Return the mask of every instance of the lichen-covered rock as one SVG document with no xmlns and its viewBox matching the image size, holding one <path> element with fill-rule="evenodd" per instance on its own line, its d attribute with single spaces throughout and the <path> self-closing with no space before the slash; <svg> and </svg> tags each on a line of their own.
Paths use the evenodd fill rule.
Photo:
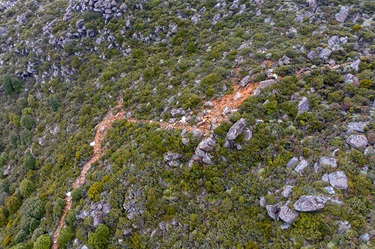
<svg viewBox="0 0 375 249">
<path fill-rule="evenodd" d="M 293 223 L 295 221 L 299 214 L 291 209 L 286 205 L 283 205 L 280 209 L 279 214 L 279 218 L 285 222 L 289 223 Z"/>
<path fill-rule="evenodd" d="M 303 112 L 308 112 L 310 109 L 309 103 L 307 98 L 305 97 L 304 97 L 299 101 L 298 106 L 298 112 L 299 114 Z"/>
<path fill-rule="evenodd" d="M 237 122 L 232 125 L 227 134 L 227 139 L 230 140 L 235 140 L 238 136 L 239 135 L 243 132 L 246 126 L 246 120 L 243 118 L 242 118 L 237 121 Z"/>
<path fill-rule="evenodd" d="M 293 206 L 296 211 L 305 212 L 316 211 L 320 210 L 324 208 L 327 200 L 326 199 L 326 198 L 320 196 L 306 195 L 305 196 L 301 196 L 294 204 Z"/>
<path fill-rule="evenodd" d="M 277 220 L 279 219 L 278 213 L 279 211 L 278 205 L 276 204 L 274 205 L 266 205 L 266 209 L 268 214 L 272 219 Z"/>
<path fill-rule="evenodd" d="M 322 156 L 324 157 L 321 157 L 319 161 L 319 165 L 328 165 L 334 168 L 338 167 L 337 166 L 337 160 L 335 158 L 326 156 Z"/>
<path fill-rule="evenodd" d="M 266 80 L 259 82 L 259 86 L 258 89 L 263 89 L 270 85 L 274 84 L 277 82 L 273 79 L 268 79 L 270 80 Z"/>
<path fill-rule="evenodd" d="M 289 198 L 290 194 L 291 196 L 292 190 L 294 186 L 293 186 L 288 185 L 284 187 L 281 194 L 284 198 Z"/>
<path fill-rule="evenodd" d="M 210 152 L 214 151 L 214 148 L 216 144 L 216 141 L 210 137 L 208 138 L 207 138 L 203 140 L 199 143 L 198 148 L 206 152 Z"/>
<path fill-rule="evenodd" d="M 290 167 L 292 168 L 296 166 L 297 166 L 297 165 L 299 161 L 297 157 L 293 157 L 293 159 L 292 157 L 286 165 L 286 167 Z"/>
<path fill-rule="evenodd" d="M 368 140 L 367 140 L 366 136 L 362 135 L 350 135 L 346 140 L 346 141 L 350 146 L 354 148 L 359 149 L 366 146 L 368 144 Z"/>
<path fill-rule="evenodd" d="M 306 161 L 303 157 L 295 168 L 294 170 L 298 173 L 301 174 L 303 170 L 307 167 L 308 167 L 309 163 L 308 165 L 307 159 Z"/>
<path fill-rule="evenodd" d="M 347 18 L 349 14 L 349 7 L 347 6 L 343 6 L 342 8 L 341 6 L 340 12 L 335 15 L 335 19 L 339 22 L 345 22 L 345 21 Z"/>
<path fill-rule="evenodd" d="M 371 130 L 372 131 L 367 132 L 367 138 L 369 143 L 371 144 L 375 144 L 375 131 Z"/>
<path fill-rule="evenodd" d="M 319 54 L 319 58 L 324 59 L 322 60 L 327 60 L 331 54 L 333 52 L 329 49 L 325 48 L 321 50 Z"/>
<path fill-rule="evenodd" d="M 331 186 L 338 189 L 347 189 L 348 187 L 348 181 L 347 176 L 343 173 L 345 172 L 340 171 L 336 171 L 336 172 L 331 173 L 328 175 L 328 179 Z"/>
<path fill-rule="evenodd" d="M 363 122 L 350 122 L 349 124 L 348 122 L 347 129 L 347 133 L 349 134 L 353 132 L 354 131 L 358 132 L 362 132 L 363 133 L 365 129 L 365 128 L 367 125 L 367 123 Z"/>
</svg>

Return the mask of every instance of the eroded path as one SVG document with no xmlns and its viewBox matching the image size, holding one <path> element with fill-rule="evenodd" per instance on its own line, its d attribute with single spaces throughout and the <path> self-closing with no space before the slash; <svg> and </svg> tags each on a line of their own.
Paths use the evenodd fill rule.
<svg viewBox="0 0 375 249">
<path fill-rule="evenodd" d="M 174 123 L 162 122 L 157 122 L 149 120 L 139 120 L 132 118 L 126 119 L 130 122 L 145 123 L 158 123 L 162 129 L 185 129 L 190 132 L 196 129 L 202 130 L 206 136 L 210 134 L 214 124 L 219 124 L 224 121 L 229 119 L 229 114 L 223 116 L 223 109 L 226 107 L 233 110 L 238 108 L 246 98 L 250 96 L 253 90 L 257 87 L 257 83 L 253 83 L 248 86 L 243 88 L 239 87 L 239 85 L 235 85 L 233 93 L 224 96 L 220 99 L 212 101 L 212 108 L 206 112 L 199 112 L 203 121 L 198 125 L 192 126 L 180 121 Z M 73 190 L 82 187 L 85 182 L 87 172 L 90 170 L 92 164 L 99 160 L 100 157 L 103 152 L 101 147 L 101 143 L 104 139 L 113 122 L 124 118 L 124 112 L 122 108 L 122 100 L 119 100 L 117 106 L 110 109 L 106 116 L 103 119 L 97 126 L 95 136 L 93 142 L 93 156 L 89 161 L 85 163 L 79 175 L 72 185 Z M 54 234 L 52 249 L 57 249 L 58 247 L 57 240 L 61 230 L 64 226 L 66 216 L 72 206 L 72 199 L 70 191 L 66 196 L 65 200 L 66 204 L 65 206 L 57 228 Z M 117 111 L 117 114 L 113 114 Z"/>
</svg>

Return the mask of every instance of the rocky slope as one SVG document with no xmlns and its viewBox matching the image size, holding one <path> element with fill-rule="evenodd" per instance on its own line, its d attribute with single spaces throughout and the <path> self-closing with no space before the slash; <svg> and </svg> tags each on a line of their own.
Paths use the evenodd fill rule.
<svg viewBox="0 0 375 249">
<path fill-rule="evenodd" d="M 62 248 L 253 248 L 371 248 L 374 240 L 374 164 L 375 160 L 374 85 L 375 75 L 374 50 L 375 1 L 341 1 L 305 0 L 282 1 L 252 0 L 161 1 L 123 0 L 18 1 L 0 1 L 0 169 L 0 243 L 2 248 L 50 248 L 58 224 L 62 227 L 55 245 Z M 116 119 L 108 133 L 100 139 L 100 156 L 90 145 L 94 138 L 99 124 L 113 108 Z M 79 187 L 72 191 L 71 186 L 95 154 L 95 161 Z M 64 214 L 65 196 L 70 190 L 71 208 Z M 122 108 L 115 109 L 117 96 L 122 96 Z"/>
</svg>

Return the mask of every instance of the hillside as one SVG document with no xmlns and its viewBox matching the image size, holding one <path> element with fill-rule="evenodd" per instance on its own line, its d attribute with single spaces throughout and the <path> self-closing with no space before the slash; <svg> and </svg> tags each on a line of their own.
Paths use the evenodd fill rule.
<svg viewBox="0 0 375 249">
<path fill-rule="evenodd" d="M 151 0 L 64 0 L 0 1 L 0 175 L 0 248 L 299 248 L 374 248 L 375 232 L 374 190 L 375 178 L 375 0 L 239 0 L 171 1 Z"/>
</svg>

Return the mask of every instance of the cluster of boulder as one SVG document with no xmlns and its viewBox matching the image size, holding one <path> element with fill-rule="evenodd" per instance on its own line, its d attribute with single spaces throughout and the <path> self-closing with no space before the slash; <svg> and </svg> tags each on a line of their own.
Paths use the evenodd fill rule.
<svg viewBox="0 0 375 249">
<path fill-rule="evenodd" d="M 100 224 L 104 223 L 103 222 L 104 217 L 110 213 L 111 208 L 110 204 L 102 201 L 98 201 L 100 202 L 93 203 L 87 210 L 84 209 L 76 215 L 77 220 L 78 219 L 84 219 L 90 216 L 93 218 L 93 226 L 96 227 Z"/>
</svg>

